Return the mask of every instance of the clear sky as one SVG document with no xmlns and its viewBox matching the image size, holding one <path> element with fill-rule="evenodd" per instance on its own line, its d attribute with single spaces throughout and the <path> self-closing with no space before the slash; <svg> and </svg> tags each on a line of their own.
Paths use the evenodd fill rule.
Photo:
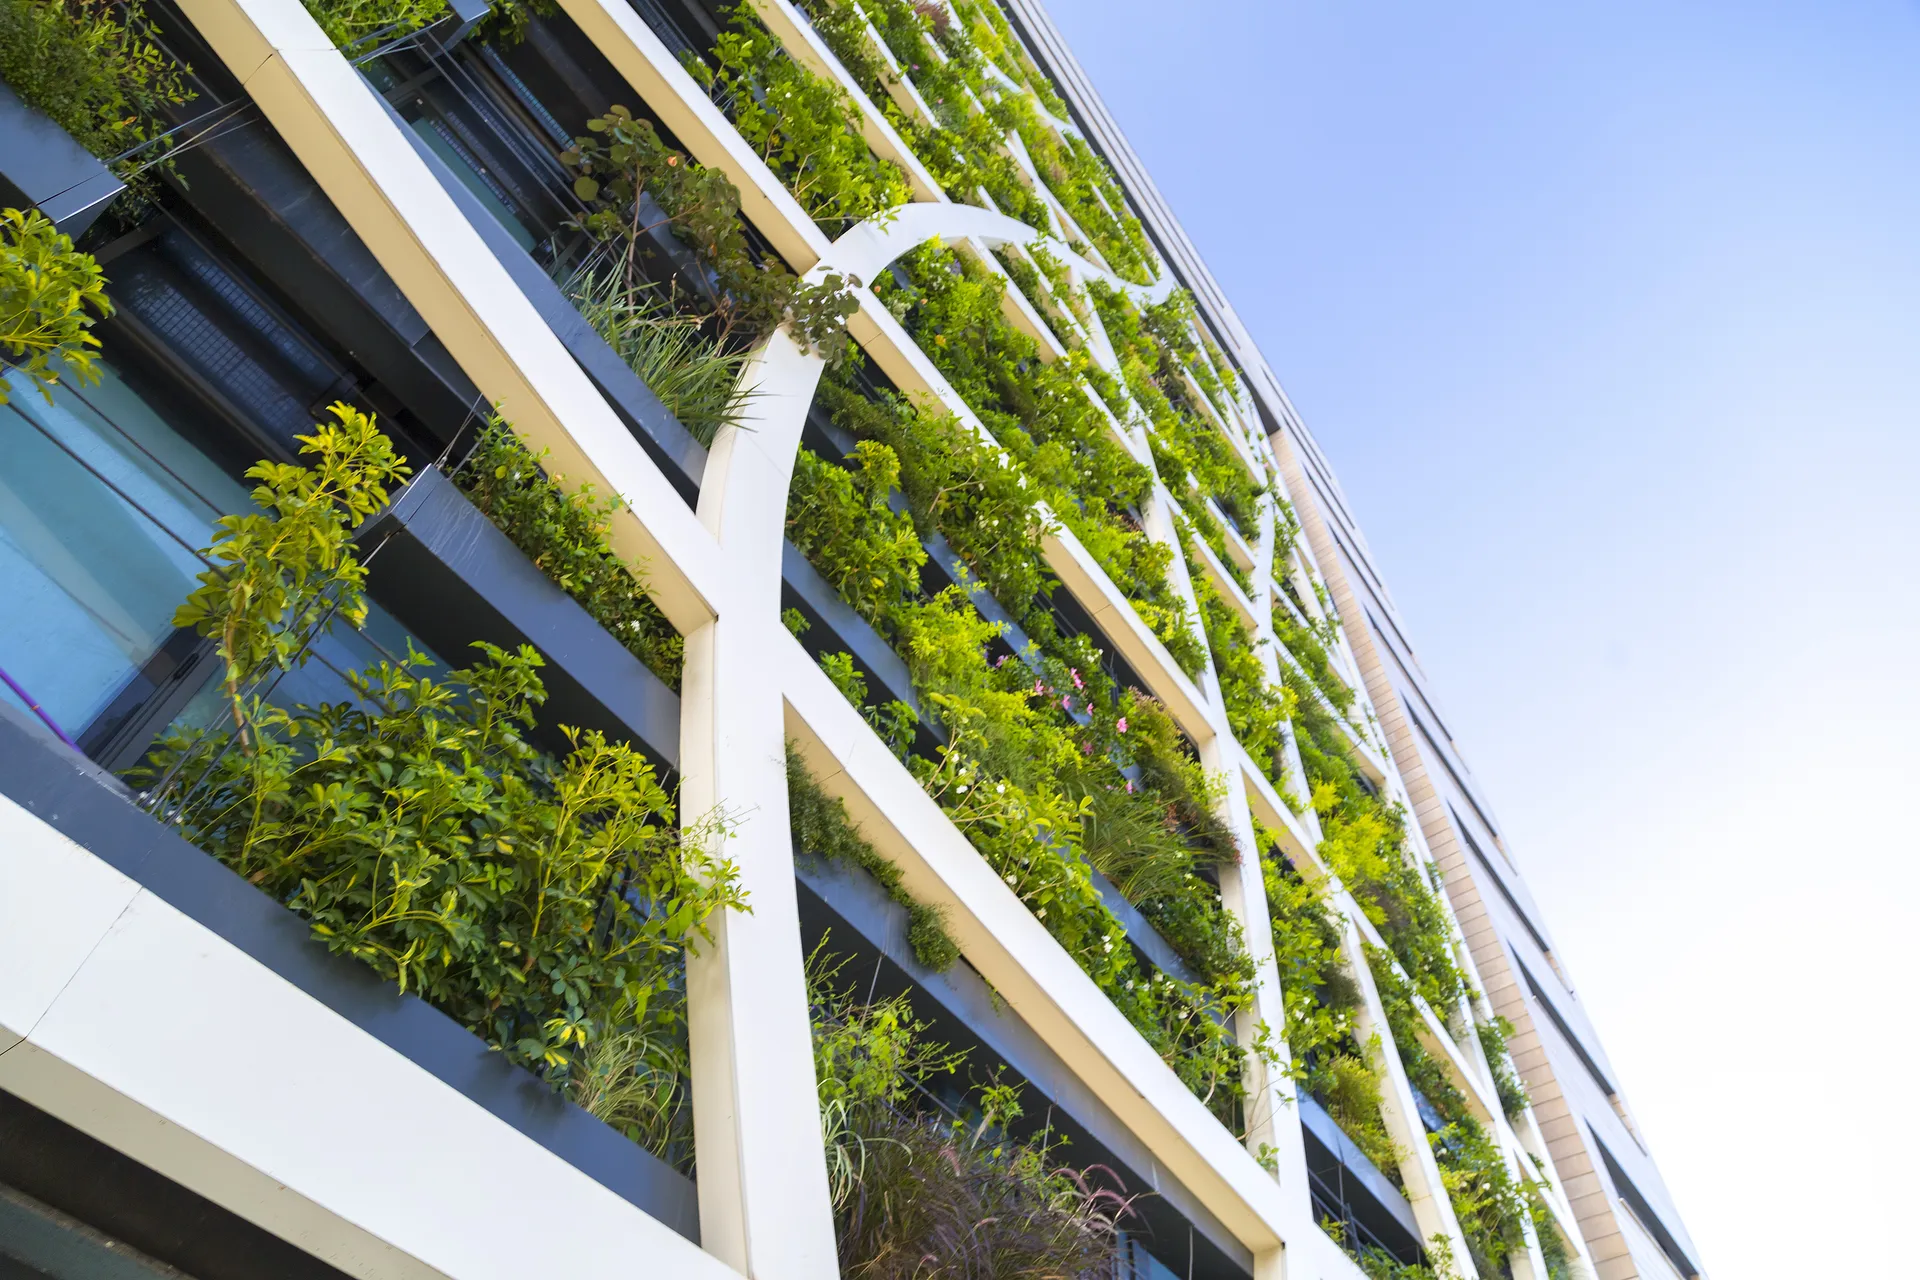
<svg viewBox="0 0 1920 1280">
<path fill-rule="evenodd" d="M 1910 0 L 1474 0 L 1450 5 L 1372 0 L 1046 0 L 1058 23 L 1335 465 L 1446 714 L 1494 806 L 1715 1280 L 1920 1274 L 1912 1252 L 1916 1013 L 1911 952 L 1920 931 L 1920 734 L 1920 49 L 1920 4 Z"/>
</svg>

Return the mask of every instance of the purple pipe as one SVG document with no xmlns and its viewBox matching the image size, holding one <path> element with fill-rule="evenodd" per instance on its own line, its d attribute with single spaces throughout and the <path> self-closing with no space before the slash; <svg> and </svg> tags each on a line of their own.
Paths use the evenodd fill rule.
<svg viewBox="0 0 1920 1280">
<path fill-rule="evenodd" d="M 48 714 L 4 668 L 0 666 L 0 678 L 13 693 L 18 696 L 61 741 L 74 750 L 80 750 L 77 745 Z"/>
</svg>

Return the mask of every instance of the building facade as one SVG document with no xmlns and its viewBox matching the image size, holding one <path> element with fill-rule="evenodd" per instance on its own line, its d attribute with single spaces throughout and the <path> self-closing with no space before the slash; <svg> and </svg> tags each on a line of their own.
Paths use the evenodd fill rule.
<svg viewBox="0 0 1920 1280">
<path fill-rule="evenodd" d="M 18 1275 L 686 1276 L 1697 1277 L 1702 1267 L 1484 798 L 1447 729 L 1326 460 L 1041 6 L 1024 0 L 497 0 L 152 0 L 116 7 L 9 0 L 0 36 L 6 393 L 0 408 L 0 825 L 0 1268 Z"/>
</svg>

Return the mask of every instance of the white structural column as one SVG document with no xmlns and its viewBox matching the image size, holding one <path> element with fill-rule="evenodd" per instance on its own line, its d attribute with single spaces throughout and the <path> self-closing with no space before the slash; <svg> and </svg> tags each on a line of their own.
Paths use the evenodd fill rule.
<svg viewBox="0 0 1920 1280">
<path fill-rule="evenodd" d="M 713 622 L 687 636 L 683 680 L 681 745 L 683 822 L 696 827 L 707 814 L 723 808 L 733 828 L 721 851 L 737 864 L 749 907 L 723 912 L 712 922 L 713 942 L 690 959 L 688 974 L 690 1042 L 702 1241 L 707 1250 L 755 1280 L 810 1280 L 838 1275 L 835 1240 L 819 1121 L 786 789 L 784 711 L 774 647 L 792 643 L 778 622 L 786 496 L 802 426 L 823 366 L 782 329 L 762 344 L 742 376 L 753 390 L 743 422 L 722 428 L 709 455 L 697 514 L 716 539 L 730 574 L 728 604 Z"/>
</svg>

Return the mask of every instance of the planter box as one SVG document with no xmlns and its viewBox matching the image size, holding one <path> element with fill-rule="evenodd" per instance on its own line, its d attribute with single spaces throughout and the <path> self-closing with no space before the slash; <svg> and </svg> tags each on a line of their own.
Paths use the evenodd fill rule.
<svg viewBox="0 0 1920 1280">
<path fill-rule="evenodd" d="M 134 805 L 124 786 L 7 704 L 0 704 L 0 792 L 112 867 L 576 1168 L 697 1244 L 698 1212 L 694 1183 L 491 1049 L 481 1039 L 416 996 L 402 994 L 358 961 L 331 952 L 312 938 L 308 923 Z"/>
<path fill-rule="evenodd" d="M 532 738 L 547 750 L 561 754 L 570 748 L 557 726 L 566 724 L 634 742 L 666 773 L 678 769 L 680 698 L 523 554 L 442 472 L 431 468 L 422 472 L 359 536 L 368 551 L 369 591 L 407 630 L 449 662 L 461 666 L 473 658 L 472 642 L 484 640 L 505 648 L 531 642 L 547 661 L 540 673 L 548 694 Z"/>
<path fill-rule="evenodd" d="M 76 240 L 124 189 L 124 184 L 49 117 L 23 102 L 8 86 L 0 82 L 0 137 L 6 140 L 0 151 L 0 202 L 21 207 L 36 207 L 62 231 Z"/>
</svg>

